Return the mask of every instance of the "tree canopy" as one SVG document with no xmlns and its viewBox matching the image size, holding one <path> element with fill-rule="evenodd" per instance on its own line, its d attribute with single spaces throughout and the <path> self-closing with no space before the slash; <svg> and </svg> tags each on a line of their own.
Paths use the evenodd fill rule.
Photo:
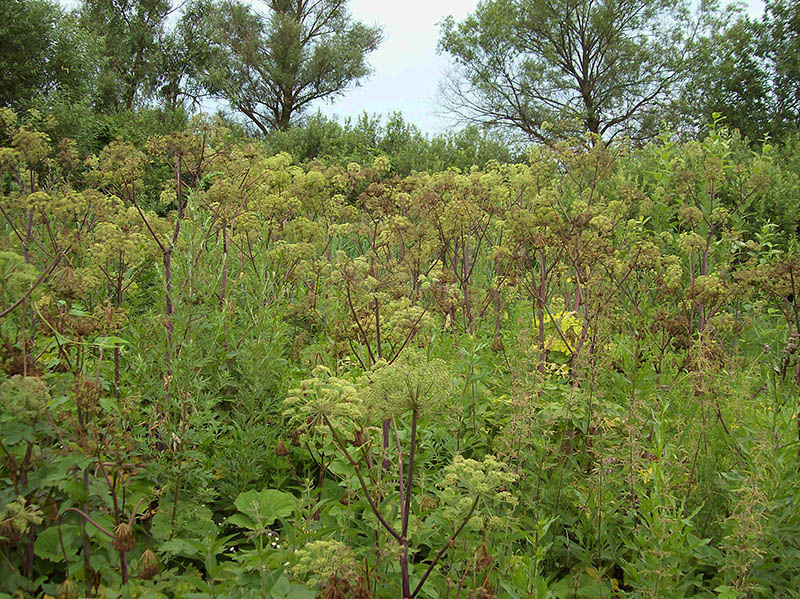
<svg viewBox="0 0 800 599">
<path fill-rule="evenodd" d="M 667 127 L 688 140 L 720 117 L 754 143 L 792 134 L 800 122 L 800 6 L 788 0 L 767 0 L 762 18 L 749 17 L 741 5 L 704 0 L 698 4 L 683 0 L 483 0 L 464 21 L 444 20 L 439 49 L 453 59 L 453 74 L 443 84 L 443 101 L 449 115 L 507 140 L 540 143 L 588 133 L 607 142 L 628 136 L 638 143 L 650 140 Z M 132 123 L 184 123 L 193 112 L 218 109 L 233 126 L 265 138 L 304 123 L 316 104 L 336 99 L 353 86 L 361 85 L 372 71 L 367 60 L 383 39 L 380 27 L 364 24 L 349 13 L 347 0 L 264 0 L 259 3 L 229 0 L 77 0 L 71 12 L 50 0 L 0 0 L 4 18 L 0 25 L 0 106 L 51 111 L 61 134 L 75 137 L 81 143 L 105 142 L 138 128 Z"/>
<path fill-rule="evenodd" d="M 81 32 L 74 19 L 62 12 L 58 5 L 47 0 L 1 0 L 0 5 L 3 17 L 0 21 L 0 105 L 21 108 L 38 99 L 56 95 L 74 97 L 87 93 L 91 83 L 91 77 L 95 60 L 90 48 L 91 40 Z"/>
<path fill-rule="evenodd" d="M 772 83 L 763 58 L 763 37 L 761 24 L 751 20 L 739 10 L 727 10 L 709 21 L 708 32 L 697 40 L 693 50 L 692 60 L 687 66 L 687 75 L 672 107 L 672 113 L 668 118 L 671 125 L 693 135 L 700 131 L 718 115 L 724 116 L 726 124 L 752 139 L 758 139 L 770 128 L 775 109 L 775 104 L 771 87 Z"/>
<path fill-rule="evenodd" d="M 743 6 L 734 4 L 710 13 L 702 33 L 695 42 L 683 76 L 680 91 L 676 94 L 667 120 L 672 127 L 691 136 L 697 135 L 715 116 L 724 118 L 727 125 L 738 130 L 752 141 L 762 140 L 766 137 L 781 138 L 796 129 L 800 112 L 800 67 L 797 58 L 800 54 L 800 11 L 792 2 L 767 2 L 762 19 L 756 20 L 747 15 Z"/>
<path fill-rule="evenodd" d="M 445 103 L 466 120 L 515 127 L 534 140 L 544 141 L 560 134 L 585 130 L 609 140 L 621 134 L 640 135 L 658 115 L 682 73 L 688 42 L 692 35 L 691 21 L 687 2 L 666 0 L 489 0 L 480 3 L 474 14 L 458 24 L 451 17 L 444 22 L 440 48 L 452 57 L 456 65 L 454 76 L 445 86 Z"/>
<path fill-rule="evenodd" d="M 228 101 L 233 108 L 244 115 L 265 134 L 272 128 L 284 129 L 315 100 L 333 98 L 372 72 L 366 60 L 368 54 L 376 49 L 381 40 L 381 28 L 367 26 L 352 19 L 344 0 L 297 1 L 270 0 L 265 3 L 267 12 L 257 11 L 243 2 L 218 2 L 205 6 L 209 14 L 209 36 L 213 50 L 212 58 L 201 76 L 203 86 L 211 95 Z"/>
<path fill-rule="evenodd" d="M 167 19 L 174 10 L 169 0 L 83 0 L 81 15 L 86 29 L 96 35 L 100 43 L 104 64 L 99 76 L 102 101 L 116 108 L 132 109 L 137 102 L 152 95 L 161 72 L 162 59 L 164 58 L 163 41 L 167 31 Z"/>
<path fill-rule="evenodd" d="M 766 32 L 766 54 L 774 70 L 775 89 L 778 106 L 778 117 L 786 124 L 795 129 L 800 125 L 800 4 L 787 0 L 768 0 L 766 3 L 764 20 Z"/>
</svg>

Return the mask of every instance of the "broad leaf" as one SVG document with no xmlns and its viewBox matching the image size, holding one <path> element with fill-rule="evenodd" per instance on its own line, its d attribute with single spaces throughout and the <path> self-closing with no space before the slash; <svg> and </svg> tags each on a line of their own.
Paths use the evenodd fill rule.
<svg viewBox="0 0 800 599">
<path fill-rule="evenodd" d="M 290 494 L 272 489 L 267 489 L 260 491 L 249 491 L 239 494 L 234 503 L 237 509 L 249 518 L 255 524 L 259 527 L 265 527 L 270 525 L 278 518 L 285 518 L 293 513 L 297 500 Z M 242 522 L 235 522 L 235 524 L 248 527 Z"/>
</svg>

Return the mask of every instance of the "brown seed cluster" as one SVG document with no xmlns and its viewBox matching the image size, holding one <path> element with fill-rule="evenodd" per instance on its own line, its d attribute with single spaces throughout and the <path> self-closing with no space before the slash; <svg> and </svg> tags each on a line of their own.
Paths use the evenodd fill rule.
<svg viewBox="0 0 800 599">
<path fill-rule="evenodd" d="M 125 552 L 131 551 L 135 546 L 135 535 L 130 525 L 122 521 L 115 529 L 115 537 L 113 543 L 114 548 L 118 551 Z"/>
</svg>

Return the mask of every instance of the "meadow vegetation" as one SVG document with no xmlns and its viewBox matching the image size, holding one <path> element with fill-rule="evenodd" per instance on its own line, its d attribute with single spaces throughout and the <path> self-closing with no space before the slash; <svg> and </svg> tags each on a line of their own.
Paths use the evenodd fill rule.
<svg viewBox="0 0 800 599">
<path fill-rule="evenodd" d="M 796 244 L 800 180 L 791 146 L 751 145 L 718 122 L 696 141 L 680 143 L 667 134 L 638 149 L 582 136 L 533 149 L 524 161 L 400 173 L 386 155 L 355 162 L 314 159 L 302 164 L 205 116 L 192 119 L 184 129 L 137 143 L 115 140 L 95 154 L 81 154 L 77 140 L 55 140 L 51 116 L 0 110 L 0 319 L 0 596 L 200 597 L 793 597 L 800 582 L 798 435 L 800 253 Z"/>
<path fill-rule="evenodd" d="M 443 100 L 464 127 L 430 135 L 397 113 L 340 120 L 311 110 L 365 80 L 384 32 L 351 16 L 346 0 L 80 0 L 68 10 L 47 0 L 0 1 L 0 599 L 249 599 L 392 599 L 797 599 L 800 578 L 800 3 L 768 0 L 760 21 L 711 0 L 482 0 L 465 20 L 443 19 L 439 47 L 453 62 Z"/>
</svg>

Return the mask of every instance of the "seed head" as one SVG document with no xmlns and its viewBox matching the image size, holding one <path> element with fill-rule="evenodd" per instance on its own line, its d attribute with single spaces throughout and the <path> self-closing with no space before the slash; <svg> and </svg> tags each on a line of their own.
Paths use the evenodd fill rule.
<svg viewBox="0 0 800 599">
<path fill-rule="evenodd" d="M 59 587 L 57 595 L 58 599 L 78 599 L 79 593 L 77 585 L 70 578 L 66 578 L 63 583 Z"/>
<path fill-rule="evenodd" d="M 144 580 L 148 580 L 154 577 L 158 573 L 159 567 L 158 559 L 154 552 L 148 548 L 143 553 L 138 562 L 138 577 Z"/>
<path fill-rule="evenodd" d="M 135 547 L 135 536 L 130 526 L 126 523 L 122 522 L 115 528 L 115 538 L 113 544 L 115 549 L 121 552 L 127 552 L 131 550 Z"/>
<path fill-rule="evenodd" d="M 276 456 L 281 457 L 287 456 L 289 452 L 283 440 L 281 438 L 276 445 L 274 451 Z"/>
</svg>

